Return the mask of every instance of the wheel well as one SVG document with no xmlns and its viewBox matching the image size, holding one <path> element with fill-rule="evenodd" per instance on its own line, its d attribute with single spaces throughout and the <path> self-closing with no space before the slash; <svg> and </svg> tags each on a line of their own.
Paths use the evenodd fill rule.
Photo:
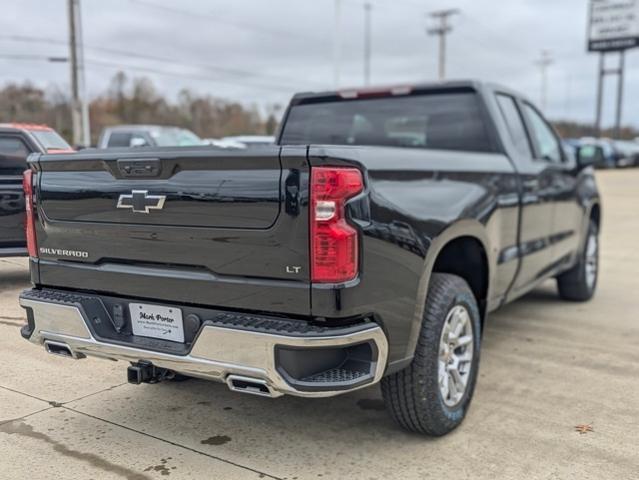
<svg viewBox="0 0 639 480">
<path fill-rule="evenodd" d="M 433 273 L 447 273 L 456 275 L 466 280 L 476 299 L 483 319 L 485 313 L 487 301 L 489 278 L 489 273 L 487 256 L 484 248 L 481 242 L 473 237 L 462 237 L 452 240 L 446 244 L 438 254 L 433 269 Z"/>
<path fill-rule="evenodd" d="M 590 214 L 590 219 L 595 222 L 598 231 L 600 228 L 601 216 L 600 208 L 599 204 L 595 204 L 594 206 L 593 204 Z"/>
</svg>

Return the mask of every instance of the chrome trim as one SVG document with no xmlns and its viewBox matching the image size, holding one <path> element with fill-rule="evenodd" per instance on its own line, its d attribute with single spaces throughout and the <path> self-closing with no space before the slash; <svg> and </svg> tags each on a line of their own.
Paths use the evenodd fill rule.
<svg viewBox="0 0 639 480">
<path fill-rule="evenodd" d="M 67 345 L 75 359 L 88 356 L 131 362 L 147 361 L 160 368 L 164 368 L 190 376 L 222 382 L 226 382 L 229 375 L 237 375 L 251 381 L 263 381 L 274 398 L 286 394 L 304 397 L 329 397 L 372 385 L 381 379 L 385 369 L 388 353 L 388 343 L 385 335 L 379 326 L 371 324 L 371 328 L 342 336 L 296 337 L 233 329 L 209 325 L 204 326 L 188 355 L 180 356 L 103 342 L 92 336 L 79 307 L 25 298 L 20 298 L 20 305 L 33 310 L 34 330 L 28 341 L 41 345 L 47 340 Z M 358 344 L 369 341 L 375 342 L 377 349 L 377 359 L 374 366 L 375 372 L 371 382 L 344 390 L 316 391 L 300 391 L 289 385 L 277 370 L 275 363 L 275 346 L 283 346 L 312 348 Z"/>
<path fill-rule="evenodd" d="M 273 397 L 271 390 L 265 380 L 258 379 L 236 375 L 227 375 L 226 382 L 230 390 L 242 393 L 245 393 L 260 396 Z M 264 386 L 268 390 L 268 394 L 259 390 L 249 388 L 245 389 L 239 388 L 232 382 L 236 380 L 248 383 L 257 384 Z"/>
</svg>

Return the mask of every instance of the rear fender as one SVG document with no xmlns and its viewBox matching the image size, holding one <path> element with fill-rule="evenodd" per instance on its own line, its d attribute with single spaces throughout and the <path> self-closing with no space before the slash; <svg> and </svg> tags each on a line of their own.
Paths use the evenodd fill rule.
<svg viewBox="0 0 639 480">
<path fill-rule="evenodd" d="M 415 310 L 411 323 L 410 335 L 404 362 L 408 363 L 412 360 L 419 336 L 426 303 L 429 285 L 435 263 L 439 255 L 445 246 L 455 239 L 463 237 L 470 237 L 479 241 L 488 257 L 488 276 L 489 280 L 487 298 L 491 298 L 492 273 L 496 262 L 496 253 L 490 249 L 488 238 L 485 228 L 479 221 L 471 219 L 463 219 L 451 225 L 433 239 L 427 253 L 420 278 Z"/>
</svg>

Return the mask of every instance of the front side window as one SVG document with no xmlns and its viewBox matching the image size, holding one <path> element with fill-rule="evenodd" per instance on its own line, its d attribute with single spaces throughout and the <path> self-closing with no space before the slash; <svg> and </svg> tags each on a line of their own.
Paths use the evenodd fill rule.
<svg viewBox="0 0 639 480">
<path fill-rule="evenodd" d="M 528 104 L 524 104 L 524 111 L 529 123 L 533 140 L 537 146 L 540 158 L 553 163 L 562 163 L 561 146 L 559 141 L 551 128 L 538 111 Z"/>
<path fill-rule="evenodd" d="M 292 107 L 285 123 L 281 139 L 281 144 L 304 145 L 312 144 L 339 145 L 378 146 L 487 152 L 494 151 L 480 107 L 479 101 L 475 92 L 458 92 L 452 93 L 433 92 L 406 96 L 334 100 L 300 104 Z"/>
</svg>

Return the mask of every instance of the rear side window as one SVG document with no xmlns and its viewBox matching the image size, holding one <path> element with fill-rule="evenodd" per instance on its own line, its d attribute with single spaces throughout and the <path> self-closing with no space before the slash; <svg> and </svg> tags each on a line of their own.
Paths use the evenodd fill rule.
<svg viewBox="0 0 639 480">
<path fill-rule="evenodd" d="M 108 147 L 129 147 L 131 142 L 132 137 L 132 133 L 118 132 L 113 132 L 110 136 L 108 142 Z"/>
<path fill-rule="evenodd" d="M 502 116 L 507 126 L 513 144 L 518 152 L 523 156 L 527 158 L 533 158 L 533 154 L 523 121 L 516 104 L 514 98 L 507 95 L 497 94 L 496 96 Z"/>
<path fill-rule="evenodd" d="M 297 105 L 292 107 L 284 127 L 281 144 L 315 144 L 379 146 L 490 152 L 494 151 L 487 132 L 476 94 L 462 92 L 415 95 L 400 97 L 345 100 Z"/>
<path fill-rule="evenodd" d="M 21 175 L 27 166 L 26 161 L 27 156 L 31 153 L 31 149 L 25 144 L 23 140 L 16 136 L 4 136 L 0 135 L 0 175 Z"/>
</svg>

